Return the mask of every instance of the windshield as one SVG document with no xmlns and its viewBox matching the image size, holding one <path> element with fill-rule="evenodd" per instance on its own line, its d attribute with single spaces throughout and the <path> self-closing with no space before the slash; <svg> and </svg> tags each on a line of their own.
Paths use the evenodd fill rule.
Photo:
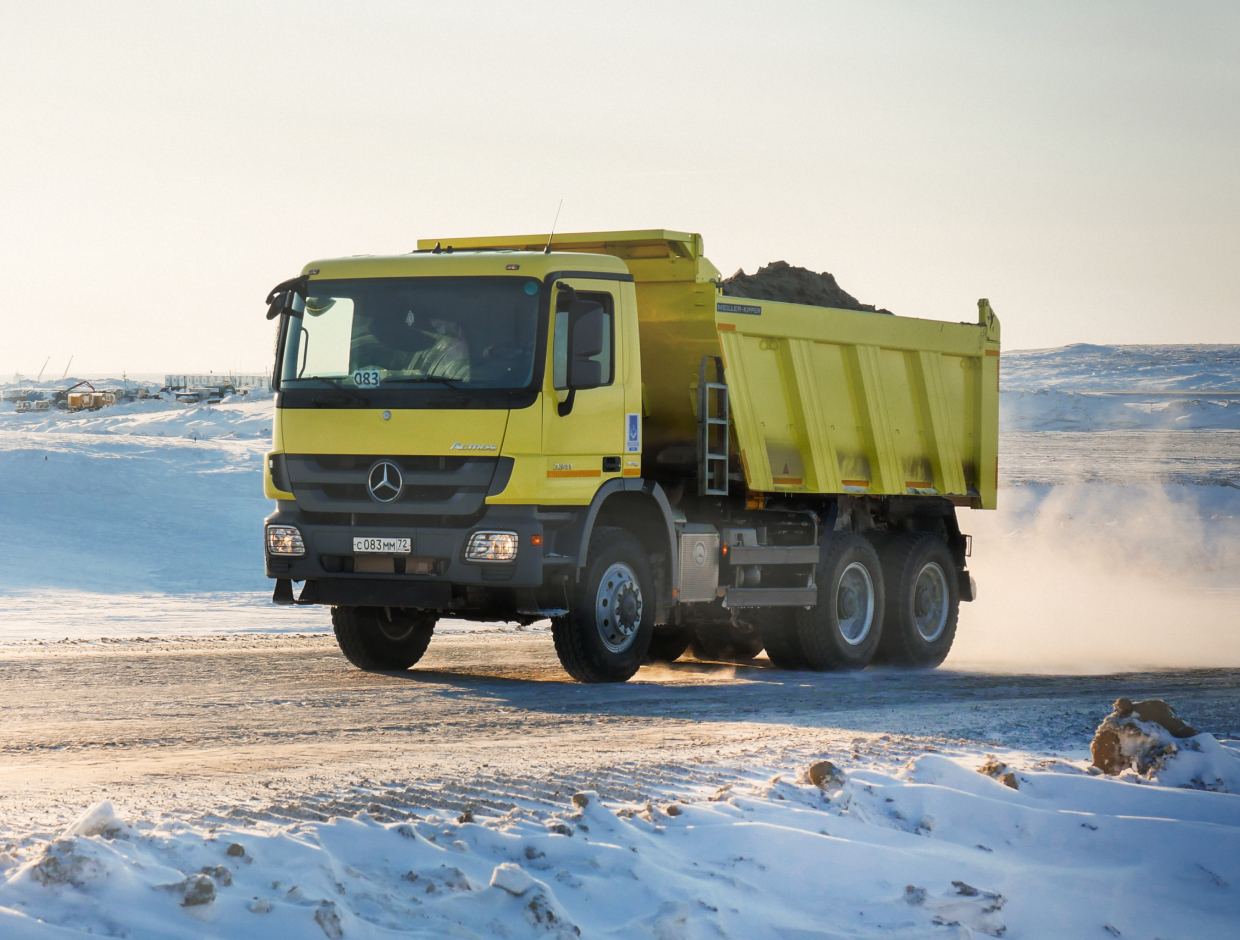
<svg viewBox="0 0 1240 940">
<path fill-rule="evenodd" d="M 521 277 L 442 277 L 434 278 L 388 278 L 310 281 L 303 317 L 287 317 L 280 369 L 281 386 L 288 388 L 367 388 L 435 386 L 483 389 L 520 389 L 532 384 L 537 342 L 540 281 Z"/>
</svg>

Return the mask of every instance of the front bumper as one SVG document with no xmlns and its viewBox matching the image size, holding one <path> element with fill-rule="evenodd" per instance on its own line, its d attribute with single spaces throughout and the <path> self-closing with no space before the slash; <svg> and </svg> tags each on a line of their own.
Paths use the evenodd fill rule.
<svg viewBox="0 0 1240 940">
<path fill-rule="evenodd" d="M 546 582 L 546 568 L 572 565 L 574 558 L 553 551 L 556 532 L 544 530 L 548 520 L 554 518 L 554 529 L 562 531 L 566 513 L 545 514 L 533 506 L 486 506 L 481 516 L 460 527 L 433 527 L 402 525 L 395 518 L 390 525 L 334 525 L 310 521 L 313 515 L 298 511 L 295 503 L 281 503 L 279 509 L 265 520 L 266 525 L 296 526 L 306 547 L 304 556 L 265 555 L 267 577 L 281 581 L 307 581 L 299 602 L 341 605 L 392 606 L 446 609 L 461 607 L 461 598 L 478 588 L 538 588 Z M 517 532 L 519 548 L 514 562 L 475 562 L 464 559 L 464 548 L 471 534 L 485 529 Z M 434 574 L 399 573 L 399 566 L 393 573 L 352 570 L 362 557 L 369 559 L 387 558 L 433 560 Z M 357 556 L 353 550 L 353 538 L 410 538 L 412 551 L 406 556 Z M 534 545 L 534 536 L 541 536 L 542 545 Z"/>
</svg>

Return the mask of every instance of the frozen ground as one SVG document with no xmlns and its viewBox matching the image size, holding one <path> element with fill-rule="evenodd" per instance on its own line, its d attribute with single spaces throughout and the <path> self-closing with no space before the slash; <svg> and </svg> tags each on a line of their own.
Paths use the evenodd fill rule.
<svg viewBox="0 0 1240 940">
<path fill-rule="evenodd" d="M 0 884 L 0 936 L 70 937 L 30 922 L 33 915 L 70 929 L 160 937 L 330 936 L 337 917 L 346 936 L 575 937 L 529 919 L 542 909 L 589 937 L 1106 937 L 1225 937 L 1240 914 L 1240 796 L 1164 787 L 1141 778 L 1098 779 L 1083 772 L 1090 732 L 1117 696 L 1163 696 L 1223 741 L 1240 736 L 1240 698 L 1234 669 L 1079 678 L 945 669 L 933 675 L 872 670 L 856 675 L 788 674 L 758 662 L 734 668 L 688 662 L 642 673 L 625 686 L 584 687 L 564 681 L 546 633 L 438 637 L 420 668 L 406 674 L 363 674 L 347 666 L 326 637 L 220 637 L 178 641 L 26 645 L 6 651 L 6 720 L 0 732 L 0 816 L 7 822 L 7 884 Z M 1240 782 L 1240 757 L 1203 736 L 1210 781 Z M 128 825 L 103 820 L 95 837 L 70 830 L 83 808 L 110 799 Z M 824 757 L 836 764 L 844 787 L 829 799 L 803 779 L 810 764 Z M 1016 792 L 976 772 L 989 753 L 1016 772 Z M 608 809 L 572 804 L 580 791 L 597 791 Z"/>
<path fill-rule="evenodd" d="M 625 687 L 583 687 L 564 682 L 545 629 L 443 622 L 424 662 L 405 676 L 360 674 L 337 654 L 323 612 L 271 607 L 261 565 L 259 469 L 270 431 L 271 399 L 195 407 L 143 402 L 88 415 L 20 414 L 0 403 L 0 710 L 0 937 L 366 936 L 869 937 L 1233 937 L 1240 918 L 1240 805 L 1232 740 L 1240 737 L 1240 441 L 1230 405 L 1176 413 L 1162 405 L 1231 400 L 1195 391 L 1237 391 L 1236 347 L 1069 349 L 1005 354 L 1000 512 L 961 514 L 982 599 L 964 608 L 957 645 L 945 668 L 929 675 L 873 670 L 843 677 L 694 662 L 644 669 Z M 1164 696 L 1204 732 L 1193 773 L 1109 781 L 1083 773 L 1090 734 L 1116 697 Z M 807 766 L 824 756 L 839 765 L 844 786 L 828 795 L 803 779 Z M 1017 772 L 1016 792 L 975 771 L 990 753 Z M 1183 790 L 1204 763 L 1230 793 Z M 75 829 L 72 822 L 98 800 L 111 800 L 118 820 L 102 809 Z"/>
<path fill-rule="evenodd" d="M 1004 352 L 1001 368 L 1001 423 L 1006 431 L 1059 431 L 1227 429 L 1240 431 L 1240 345 L 1167 346 L 1099 346 L 1082 344 L 1054 349 Z"/>
<path fill-rule="evenodd" d="M 1188 391 L 1214 389 L 1240 391 L 1240 345 L 1126 345 L 1112 346 L 1076 344 L 1058 348 L 1004 351 L 1002 359 L 1002 382 L 1004 389 L 1037 389 L 1041 388 L 1152 391 Z"/>
</svg>

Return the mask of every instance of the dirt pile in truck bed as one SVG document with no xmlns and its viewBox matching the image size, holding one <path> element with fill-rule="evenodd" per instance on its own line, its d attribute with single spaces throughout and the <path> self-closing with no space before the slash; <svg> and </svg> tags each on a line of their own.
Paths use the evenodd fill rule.
<svg viewBox="0 0 1240 940">
<path fill-rule="evenodd" d="M 890 314 L 891 311 L 862 303 L 841 288 L 833 275 L 828 272 L 817 273 L 805 268 L 791 265 L 781 259 L 762 267 L 753 275 L 747 275 L 742 268 L 732 276 L 721 281 L 723 294 L 727 296 Z"/>
</svg>

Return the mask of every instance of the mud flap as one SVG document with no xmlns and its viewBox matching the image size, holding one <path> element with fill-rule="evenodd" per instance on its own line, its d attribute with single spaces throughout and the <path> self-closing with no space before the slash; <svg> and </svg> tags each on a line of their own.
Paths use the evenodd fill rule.
<svg viewBox="0 0 1240 940">
<path fill-rule="evenodd" d="M 272 598 L 272 603 L 278 605 L 293 605 L 295 601 L 292 586 L 292 581 L 289 579 L 277 579 Z"/>
<path fill-rule="evenodd" d="M 960 601 L 965 602 L 971 602 L 977 599 L 977 584 L 975 580 L 968 571 L 961 571 L 958 573 Z"/>
</svg>

